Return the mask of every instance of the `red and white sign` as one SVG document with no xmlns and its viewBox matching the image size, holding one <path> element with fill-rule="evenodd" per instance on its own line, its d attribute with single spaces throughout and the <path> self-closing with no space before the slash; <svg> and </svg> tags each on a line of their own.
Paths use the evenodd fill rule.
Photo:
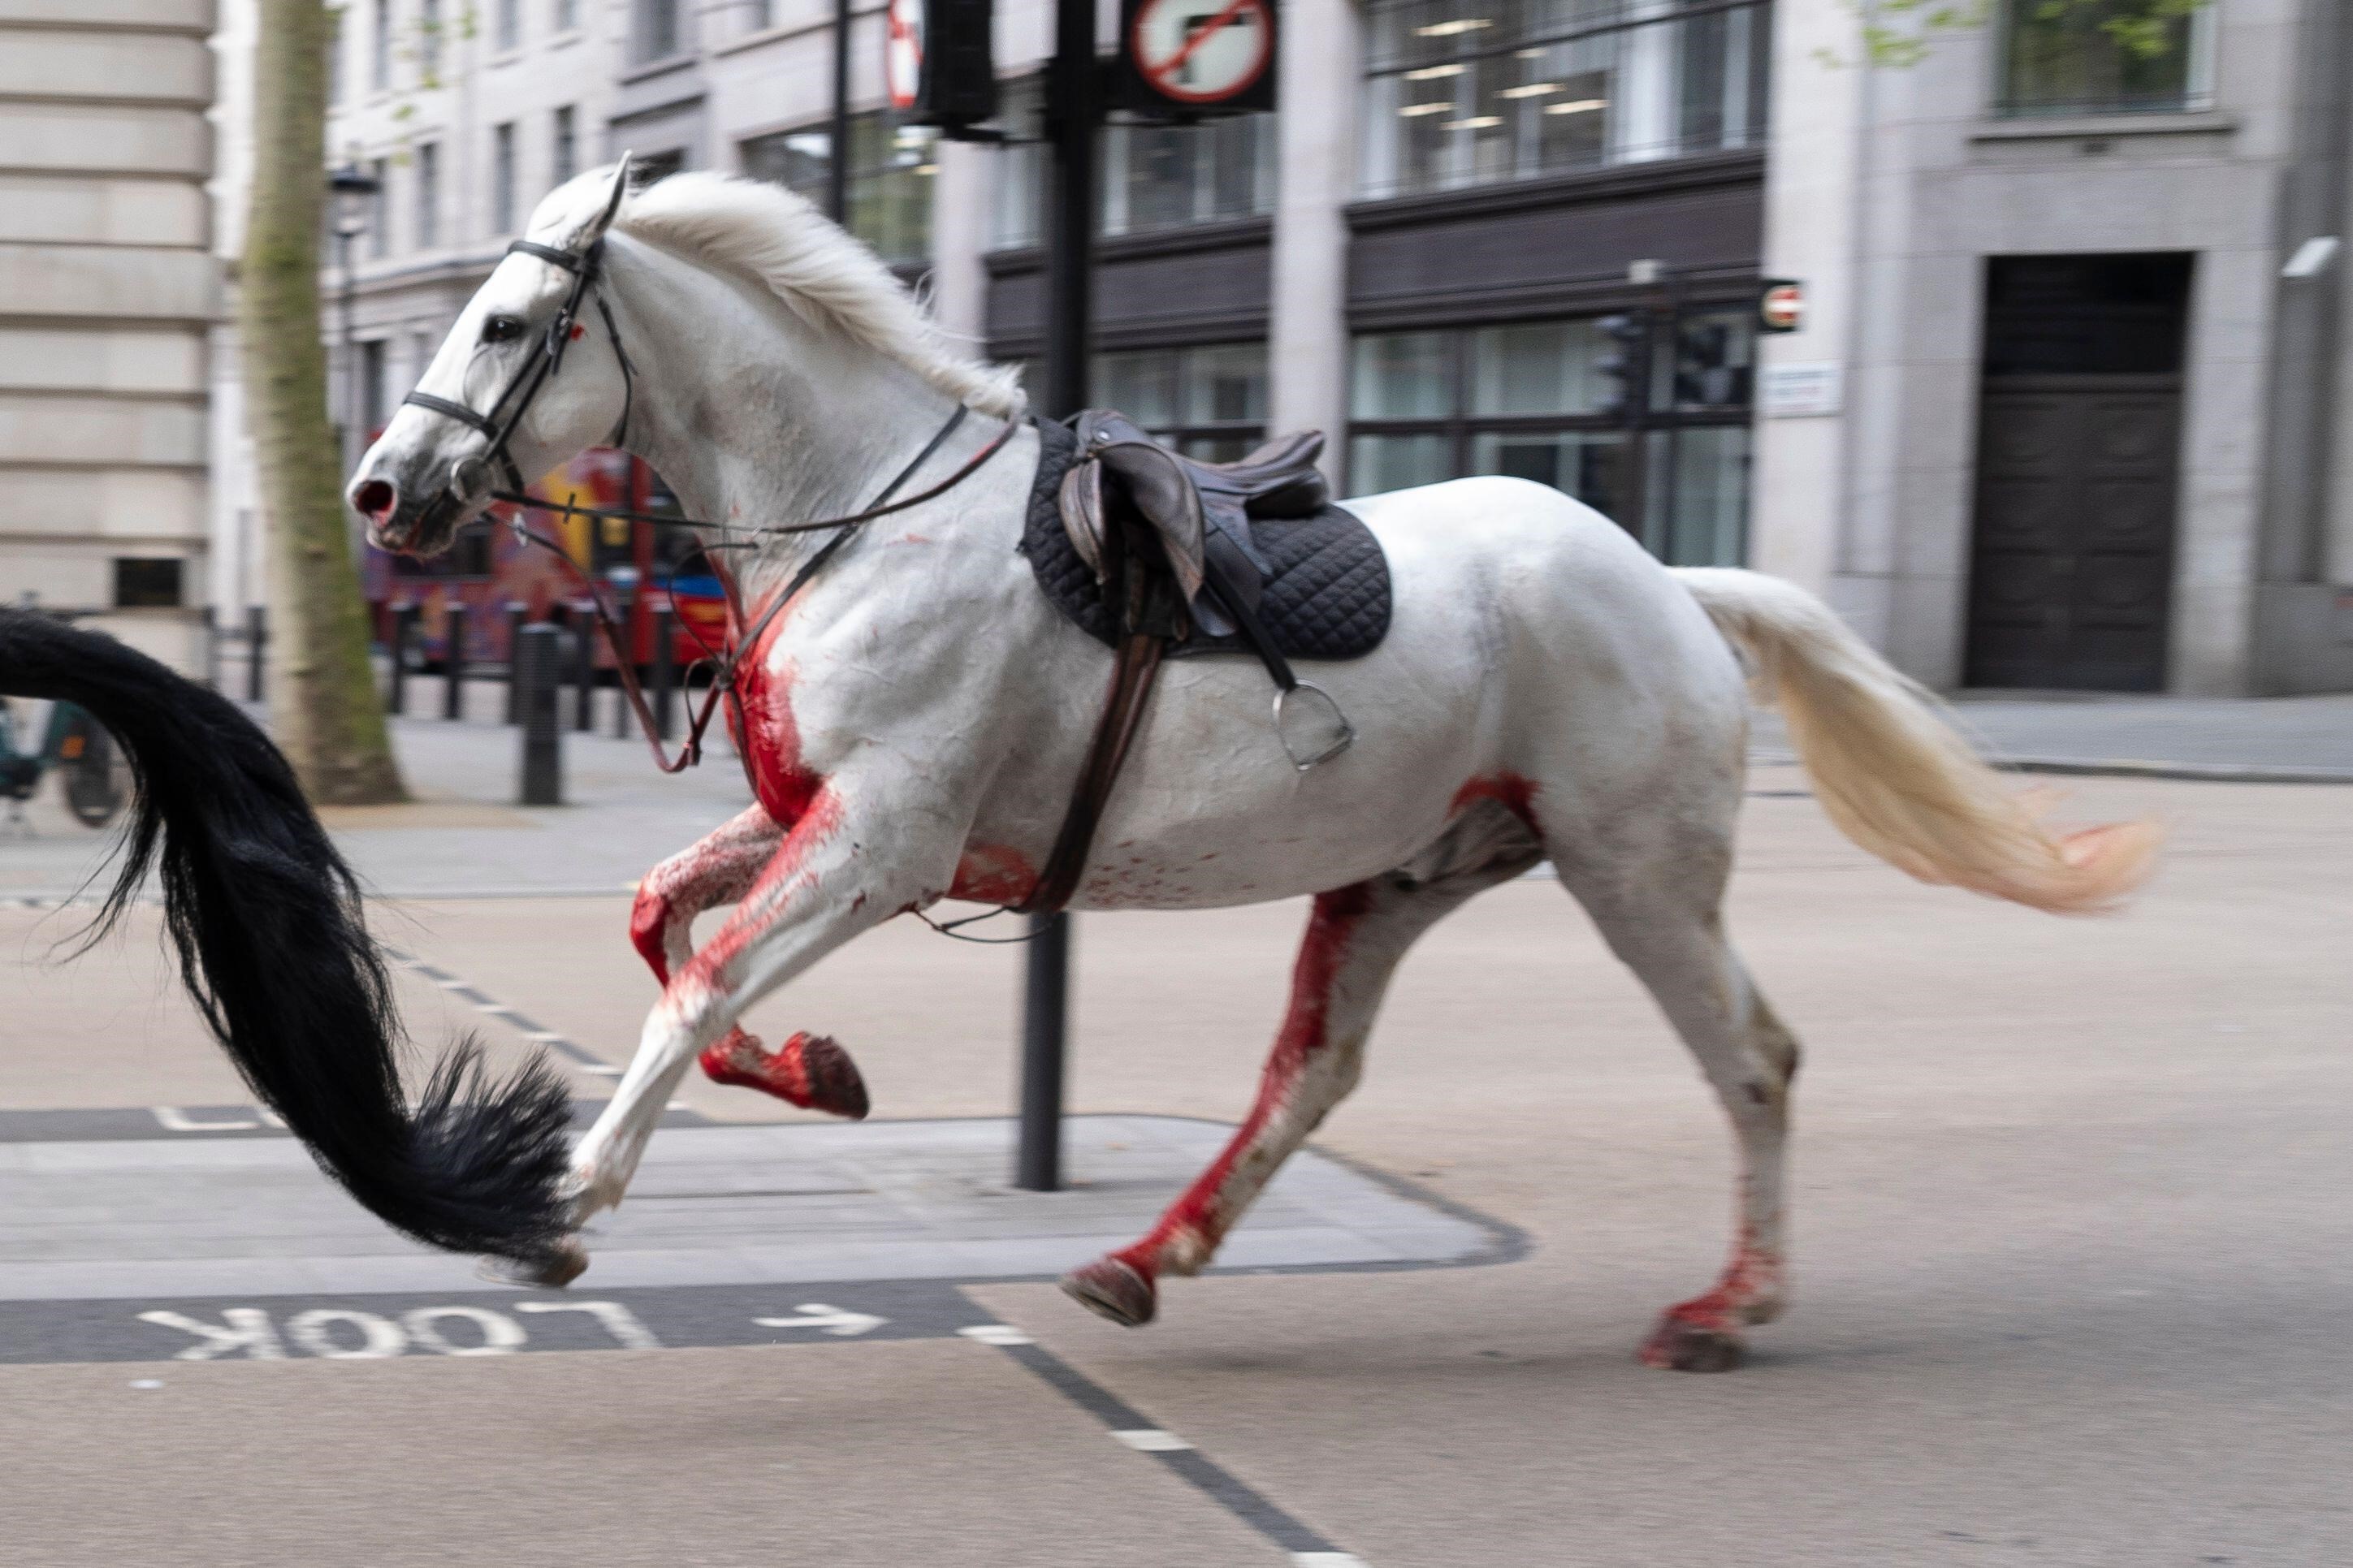
<svg viewBox="0 0 2353 1568">
<path fill-rule="evenodd" d="M 887 94 L 892 106 L 902 112 L 915 107 L 921 89 L 924 53 L 924 0 L 889 0 L 887 12 L 884 69 Z"/>
<path fill-rule="evenodd" d="M 1216 104 L 1241 95 L 1264 76 L 1272 62 L 1274 41 L 1271 15 L 1266 0 L 1144 0 L 1134 16 L 1129 42 L 1134 67 L 1156 92 L 1178 103 Z"/>
<path fill-rule="evenodd" d="M 1759 296 L 1759 324 L 1767 332 L 1794 332 L 1802 326 L 1805 313 L 1804 286 L 1796 280 L 1767 280 Z"/>
</svg>

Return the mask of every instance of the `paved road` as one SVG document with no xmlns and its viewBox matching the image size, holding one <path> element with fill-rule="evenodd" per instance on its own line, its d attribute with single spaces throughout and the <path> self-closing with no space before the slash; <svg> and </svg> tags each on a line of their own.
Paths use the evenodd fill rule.
<svg viewBox="0 0 2353 1568">
<path fill-rule="evenodd" d="M 1159 1324 L 1127 1333 L 1081 1314 L 1043 1281 L 783 1284 L 755 1302 L 686 1284 L 619 1298 L 657 1339 L 721 1317 L 855 1314 L 909 1323 L 901 1337 L 779 1328 L 780 1343 L 588 1351 L 604 1324 L 490 1306 L 491 1293 L 203 1298 L 182 1315 L 228 1331 L 227 1306 L 262 1309 L 285 1356 L 0 1365 L 0 1540 L 25 1563 L 1263 1563 L 1328 1551 L 1371 1564 L 2316 1564 L 2353 1561 L 2341 1456 L 2353 1449 L 2353 1369 L 2342 1327 L 2352 1280 L 2352 980 L 2338 951 L 2353 862 L 2353 791 L 2147 780 L 2080 781 L 2069 810 L 2157 812 L 2174 827 L 2168 868 L 2135 912 L 2110 921 L 2056 921 L 1907 882 L 1838 841 L 1790 773 L 1765 769 L 1750 805 L 1732 921 L 1752 965 L 1810 1050 L 1798 1100 L 1795 1307 L 1740 1373 L 1709 1379 L 1644 1372 L 1630 1353 L 1655 1310 L 1704 1282 L 1724 1246 L 1729 1149 L 1689 1062 L 1567 901 L 1541 881 L 1502 888 L 1432 933 L 1396 984 L 1364 1089 L 1319 1134 L 1319 1147 L 1512 1228 L 1525 1253 L 1476 1267 L 1229 1275 L 1171 1285 Z M 1229 1120 L 1240 1110 L 1278 1006 L 1297 908 L 1082 921 L 1073 1102 L 1091 1113 Z M 67 1119 L 17 1122 L 36 1144 L 122 1142 L 160 1105 L 203 1122 L 238 1114 L 238 1089 L 157 981 L 152 925 L 69 969 L 0 963 L 0 1107 Z M 893 925 L 842 952 L 754 1023 L 834 1032 L 860 1058 L 882 1118 L 988 1117 L 1006 1104 L 1016 959 Z M 402 900 L 380 913 L 402 948 L 574 1045 L 576 1091 L 604 1093 L 652 994 L 623 942 L 624 899 Z M 692 1083 L 657 1144 L 690 1152 L 707 1124 L 807 1125 L 776 1103 Z M 480 1002 L 406 972 L 402 996 L 421 1037 L 484 1023 Z M 491 1320 L 419 1310 L 472 1305 L 581 1353 L 458 1355 Z M 0 956 L 38 960 L 59 916 L 0 909 Z M 310 1354 L 396 1331 L 406 1354 L 358 1360 Z M 87 1246 L 90 1221 L 52 1210 L 58 1245 Z"/>
</svg>

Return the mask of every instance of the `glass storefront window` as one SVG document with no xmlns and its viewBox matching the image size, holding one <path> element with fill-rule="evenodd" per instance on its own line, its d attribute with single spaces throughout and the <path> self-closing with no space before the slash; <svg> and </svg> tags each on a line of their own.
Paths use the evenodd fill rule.
<svg viewBox="0 0 2353 1568">
<path fill-rule="evenodd" d="M 849 128 L 845 226 L 888 263 L 904 267 L 930 261 L 932 205 L 938 132 L 933 128 L 898 125 L 888 113 L 871 112 L 853 116 Z M 773 133 L 744 142 L 739 148 L 744 174 L 790 187 L 821 206 L 826 200 L 832 153 L 830 129 L 821 126 Z"/>
<path fill-rule="evenodd" d="M 1101 141 L 1100 235 L 1114 237 L 1261 216 L 1272 212 L 1276 185 L 1275 118 L 1270 114 L 1248 114 L 1173 125 L 1120 124 L 1106 125 Z M 1033 139 L 1011 142 L 996 154 L 998 168 L 991 247 L 1000 249 L 1023 248 L 1041 244 L 1048 168 L 1042 149 Z M 1041 108 L 1038 78 L 1005 84 L 999 120 L 1012 137 L 1035 139 Z"/>
<path fill-rule="evenodd" d="M 1365 495 L 1480 473 L 1524 478 L 1569 493 L 1637 533 L 1652 552 L 1677 564 L 1739 564 L 1745 555 L 1753 329 L 1748 307 L 1725 305 L 1654 313 L 1621 339 L 1597 319 L 1560 320 L 1458 330 L 1363 335 L 1354 342 L 1348 490 Z"/>
<path fill-rule="evenodd" d="M 1190 456 L 1210 461 L 1229 461 L 1243 456 L 1263 440 L 1267 405 L 1267 367 L 1264 343 L 1255 342 L 1108 353 L 1095 356 L 1091 367 L 1093 404 L 1123 412 L 1149 433 Z M 1025 378 L 1035 387 L 1035 366 L 1024 365 Z"/>
<path fill-rule="evenodd" d="M 1493 184 L 1579 169 L 1761 145 L 1764 139 L 1770 26 L 1770 0 L 1725 5 L 1721 0 L 1663 0 L 1637 7 L 1612 0 L 1372 0 L 1368 13 L 1367 85 L 1361 175 L 1363 195 L 1384 196 Z"/>
</svg>

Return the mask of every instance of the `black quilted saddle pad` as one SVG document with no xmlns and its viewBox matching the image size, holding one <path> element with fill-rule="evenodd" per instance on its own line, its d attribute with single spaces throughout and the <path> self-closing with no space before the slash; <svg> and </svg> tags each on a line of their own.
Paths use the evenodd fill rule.
<svg viewBox="0 0 2353 1568">
<path fill-rule="evenodd" d="M 1338 506 L 1328 506 L 1309 518 L 1250 520 L 1252 541 L 1268 565 L 1258 616 L 1278 648 L 1288 658 L 1342 661 L 1360 658 L 1377 648 L 1389 626 L 1392 597 L 1389 572 L 1379 542 L 1361 520 Z M 1021 544 L 1045 595 L 1063 616 L 1106 646 L 1115 644 L 1117 628 L 1092 569 L 1079 554 L 1061 521 L 1057 497 L 1060 479 L 1077 455 L 1076 437 L 1057 421 L 1039 420 L 1042 447 Z M 1211 637 L 1197 627 L 1190 637 L 1168 650 L 1176 657 L 1250 651 L 1240 637 Z"/>
</svg>

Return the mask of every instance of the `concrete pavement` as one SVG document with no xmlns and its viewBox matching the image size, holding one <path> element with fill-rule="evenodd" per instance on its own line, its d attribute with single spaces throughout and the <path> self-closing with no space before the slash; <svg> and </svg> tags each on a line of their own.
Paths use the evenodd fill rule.
<svg viewBox="0 0 2353 1568">
<path fill-rule="evenodd" d="M 1725 1242 L 1729 1141 L 1687 1058 L 1558 889 L 1538 880 L 1501 888 L 1431 933 L 1393 987 L 1365 1086 L 1318 1134 L 1317 1146 L 1516 1228 L 1526 1254 L 1486 1267 L 1172 1280 L 1151 1329 L 1115 1331 L 1037 1282 L 963 1286 L 973 1326 L 1009 1325 L 1075 1385 L 965 1336 L 568 1354 L 0 1367 L 0 1534 L 25 1563 L 1276 1563 L 1307 1539 L 1369 1563 L 2323 1563 L 2353 1560 L 2340 1458 L 2353 1445 L 2353 1359 L 2345 1356 L 2353 984 L 2337 951 L 2353 861 L 2353 792 L 2152 780 L 2066 780 L 2070 816 L 2154 812 L 2173 829 L 2165 870 L 2131 913 L 2063 922 L 1908 882 L 1835 837 L 1793 770 L 1763 768 L 1747 812 L 1731 920 L 1750 964 L 1809 1048 L 1797 1098 L 1795 1304 L 1740 1373 L 1710 1379 L 1645 1372 L 1630 1354 L 1656 1310 L 1705 1283 Z M 1079 926 L 1073 1106 L 1087 1112 L 1233 1119 L 1242 1109 L 1277 1011 L 1299 910 L 1278 906 L 1211 914 L 1085 918 Z M 861 1060 L 881 1118 L 997 1115 L 1008 1102 L 1016 959 L 894 921 L 755 1012 L 756 1027 L 834 1032 Z M 69 969 L 0 963 L 0 1107 L 231 1106 L 237 1089 L 156 977 L 152 925 Z M 624 1059 L 653 989 L 626 948 L 624 897 L 399 900 L 378 916 L 400 944 L 607 1062 Z M 691 1080 L 681 1106 L 716 1121 L 806 1122 L 780 1103 Z M 468 999 L 405 974 L 401 996 L 421 1037 L 484 1021 Z M 0 910 L 0 952 L 37 958 L 63 913 Z M 883 1299 L 828 1284 L 776 1299 L 891 1317 Z M 1141 1451 L 1113 1435 L 1128 1420 L 1192 1447 Z M 1235 1500 L 1254 1498 L 1308 1535 L 1270 1536 Z M 575 1064 L 579 1093 L 610 1082 Z"/>
</svg>

